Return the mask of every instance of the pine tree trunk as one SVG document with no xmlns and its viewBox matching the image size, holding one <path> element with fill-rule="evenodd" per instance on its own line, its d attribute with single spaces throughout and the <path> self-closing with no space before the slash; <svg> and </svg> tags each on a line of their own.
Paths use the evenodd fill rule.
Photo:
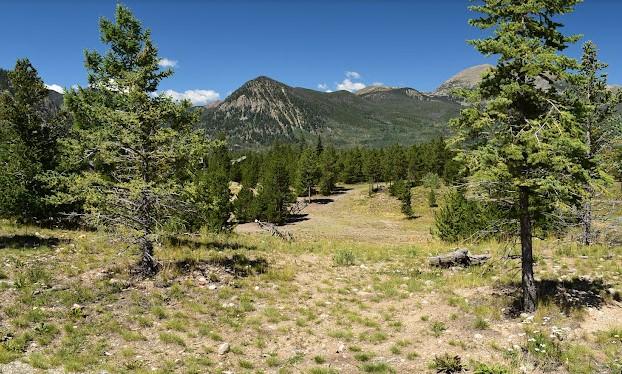
<svg viewBox="0 0 622 374">
<path fill-rule="evenodd" d="M 153 231 L 152 223 L 153 205 L 150 197 L 148 191 L 143 191 L 141 197 L 139 214 L 142 225 L 142 234 L 138 241 L 140 250 L 142 254 L 141 260 L 139 264 L 139 267 L 143 274 L 148 276 L 157 273 L 158 269 L 158 264 L 154 257 L 153 240 L 152 242 L 151 235 Z"/>
<path fill-rule="evenodd" d="M 588 246 L 592 244 L 592 209 L 591 202 L 592 198 L 592 194 L 590 191 L 590 195 L 586 201 L 583 206 L 583 210 L 581 218 L 583 231 L 582 236 L 582 244 Z"/>
<path fill-rule="evenodd" d="M 139 266 L 141 270 L 144 275 L 152 275 L 158 272 L 158 265 L 154 257 L 153 244 L 151 240 L 147 236 L 143 236 L 139 238 L 139 247 L 141 251 L 142 255 L 141 260 Z"/>
<path fill-rule="evenodd" d="M 581 215 L 582 226 L 583 230 L 582 237 L 582 243 L 587 246 L 592 244 L 592 207 L 591 203 L 593 198 L 594 193 L 589 183 L 587 187 L 588 196 L 583 206 L 583 211 Z M 591 161 L 593 157 L 592 150 L 592 129 L 591 122 L 588 122 L 585 141 L 587 149 L 587 158 Z"/>
<path fill-rule="evenodd" d="M 522 273 L 523 311 L 530 313 L 536 311 L 536 300 L 537 296 L 533 270 L 532 230 L 532 224 L 529 212 L 529 189 L 521 186 L 519 199 L 520 201 L 520 229 L 521 249 Z"/>
<path fill-rule="evenodd" d="M 154 204 L 153 197 L 150 190 L 146 187 L 151 182 L 152 170 L 148 157 L 142 157 L 140 162 L 142 179 L 145 185 L 141 192 L 139 207 L 137 214 L 142 227 L 142 234 L 138 241 L 142 255 L 139 267 L 143 274 L 149 276 L 156 274 L 160 268 L 154 256 L 153 241 L 152 236 L 154 229 Z M 149 140 L 148 134 L 144 134 L 143 143 L 146 155 L 151 152 L 151 143 Z"/>
</svg>

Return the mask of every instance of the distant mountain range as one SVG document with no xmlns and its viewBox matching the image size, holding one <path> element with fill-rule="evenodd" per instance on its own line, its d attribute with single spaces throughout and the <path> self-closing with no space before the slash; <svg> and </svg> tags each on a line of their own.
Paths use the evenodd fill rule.
<svg viewBox="0 0 622 374">
<path fill-rule="evenodd" d="M 248 81 L 223 101 L 205 107 L 201 117 L 201 123 L 210 135 L 224 134 L 232 146 L 237 148 L 260 147 L 279 141 L 294 141 L 302 139 L 314 139 L 320 134 L 335 146 L 349 146 L 360 145 L 376 147 L 395 143 L 408 144 L 423 142 L 435 137 L 448 134 L 448 120 L 457 115 L 461 106 L 460 102 L 451 96 L 451 90 L 460 87 L 474 87 L 481 79 L 481 75 L 491 66 L 480 65 L 465 70 L 446 81 L 435 92 L 427 93 L 406 87 L 369 86 L 354 93 L 346 91 L 323 92 L 297 87 L 292 87 L 264 76 Z"/>
<path fill-rule="evenodd" d="M 407 87 L 391 87 L 379 85 L 368 86 L 354 93 L 346 91 L 324 92 L 298 87 L 293 87 L 264 76 L 248 81 L 225 99 L 197 109 L 201 110 L 200 124 L 210 137 L 224 134 L 232 148 L 262 148 L 277 141 L 290 142 L 303 140 L 311 142 L 321 135 L 325 141 L 338 147 L 357 146 L 379 147 L 397 143 L 407 145 L 423 142 L 442 135 L 449 135 L 448 121 L 459 114 L 462 103 L 450 94 L 454 88 L 474 88 L 491 65 L 478 65 L 463 70 L 441 84 L 435 91 L 426 93 Z M 59 108 L 63 100 L 63 95 L 49 89 L 49 105 Z M 0 91 L 8 89 L 7 71 L 0 69 Z"/>
</svg>

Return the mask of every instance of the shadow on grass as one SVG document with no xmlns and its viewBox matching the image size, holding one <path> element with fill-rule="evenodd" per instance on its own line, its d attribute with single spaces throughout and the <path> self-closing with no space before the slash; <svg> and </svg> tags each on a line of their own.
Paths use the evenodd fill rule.
<svg viewBox="0 0 622 374">
<path fill-rule="evenodd" d="M 229 249 L 234 250 L 242 249 L 251 250 L 255 250 L 258 249 L 254 246 L 245 245 L 238 243 L 232 243 L 220 241 L 208 241 L 204 242 L 199 240 L 190 239 L 174 237 L 169 237 L 165 239 L 165 243 L 172 246 L 186 246 L 195 249 L 211 249 L 221 251 Z"/>
<path fill-rule="evenodd" d="M 199 271 L 206 273 L 213 267 L 217 267 L 228 273 L 237 277 L 244 277 L 256 274 L 261 274 L 266 272 L 268 268 L 268 261 L 264 258 L 250 258 L 243 254 L 236 253 L 231 255 L 214 256 L 213 258 L 203 260 L 185 259 L 172 263 L 181 273 L 189 273 L 195 271 Z"/>
<path fill-rule="evenodd" d="M 421 215 L 411 214 L 413 215 L 407 216 L 406 215 L 405 219 L 410 220 L 415 220 L 422 217 Z"/>
<path fill-rule="evenodd" d="M 351 188 L 349 188 L 338 186 L 331 191 L 331 195 L 338 195 L 343 194 L 353 189 Z"/>
<path fill-rule="evenodd" d="M 49 247 L 56 246 L 62 243 L 68 243 L 71 241 L 67 239 L 62 239 L 54 237 L 42 237 L 34 235 L 13 235 L 11 236 L 0 236 L 0 249 L 9 248 L 14 249 L 18 249 L 22 248 L 27 249 L 31 249 L 40 247 L 45 246 Z"/>
<path fill-rule="evenodd" d="M 311 203 L 315 204 L 319 204 L 324 205 L 334 202 L 334 199 L 328 198 L 316 198 L 311 200 Z"/>
<path fill-rule="evenodd" d="M 547 279 L 536 282 L 538 301 L 542 303 L 552 303 L 556 305 L 566 314 L 574 310 L 580 310 L 584 308 L 600 308 L 604 305 L 606 292 L 612 286 L 599 279 L 591 279 L 578 277 L 567 280 L 555 280 Z M 522 305 L 521 284 L 513 284 L 507 289 L 507 293 L 512 299 L 511 309 L 508 311 L 510 316 L 515 317 L 521 313 Z"/>
<path fill-rule="evenodd" d="M 288 216 L 287 221 L 285 224 L 285 225 L 309 220 L 308 215 L 309 214 L 292 214 Z"/>
</svg>

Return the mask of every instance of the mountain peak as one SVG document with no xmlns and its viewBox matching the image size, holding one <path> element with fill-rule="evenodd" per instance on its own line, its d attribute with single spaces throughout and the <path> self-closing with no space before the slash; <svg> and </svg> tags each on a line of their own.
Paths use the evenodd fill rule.
<svg viewBox="0 0 622 374">
<path fill-rule="evenodd" d="M 476 65 L 465 69 L 459 72 L 441 84 L 434 92 L 435 95 L 446 96 L 450 96 L 453 89 L 460 88 L 472 88 L 481 82 L 483 74 L 490 70 L 493 66 L 489 64 L 482 64 L 480 65 Z"/>
<path fill-rule="evenodd" d="M 371 85 L 366 87 L 355 92 L 356 95 L 361 96 L 366 94 L 382 92 L 390 90 L 394 88 L 388 86 L 380 85 Z"/>
</svg>

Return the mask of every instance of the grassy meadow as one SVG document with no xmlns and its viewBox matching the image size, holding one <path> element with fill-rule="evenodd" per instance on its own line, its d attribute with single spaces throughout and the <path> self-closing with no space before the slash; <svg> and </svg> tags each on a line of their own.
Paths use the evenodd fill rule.
<svg viewBox="0 0 622 374">
<path fill-rule="evenodd" d="M 481 267 L 440 269 L 428 266 L 428 257 L 457 247 L 435 239 L 430 233 L 434 211 L 427 207 L 424 188 L 413 189 L 415 218 L 407 219 L 400 213 L 399 202 L 383 191 L 368 197 L 366 185 L 347 186 L 342 193 L 310 204 L 299 221 L 282 227 L 296 238 L 291 243 L 279 240 L 249 224 L 239 226 L 234 234 L 184 236 L 163 240 L 155 251 L 164 268 L 152 279 L 137 279 L 129 272 L 138 257 L 134 248 L 102 232 L 51 230 L 0 223 L 0 372 L 47 372 L 176 373 L 411 373 L 468 371 L 475 373 L 620 373 L 622 369 L 622 246 L 582 246 L 567 238 L 535 240 L 536 274 L 541 293 L 538 310 L 533 316 L 516 313 L 520 281 L 520 261 L 512 256 L 519 249 L 515 243 L 464 243 L 473 253 L 490 253 L 493 259 Z"/>
</svg>

